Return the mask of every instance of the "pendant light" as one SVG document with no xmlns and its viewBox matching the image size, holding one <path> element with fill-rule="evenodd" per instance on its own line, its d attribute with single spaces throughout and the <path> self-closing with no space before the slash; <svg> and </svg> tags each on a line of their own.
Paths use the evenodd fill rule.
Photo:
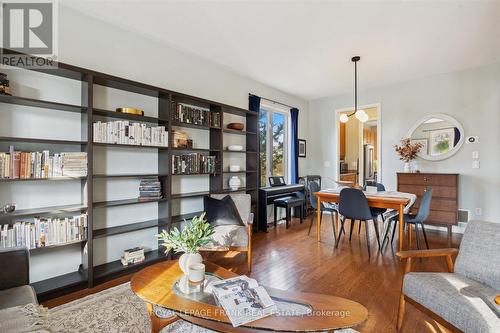
<svg viewBox="0 0 500 333">
<path fill-rule="evenodd" d="M 355 85 L 354 90 L 354 102 L 355 107 L 354 108 L 354 112 L 350 114 L 345 113 L 340 116 L 340 120 L 343 124 L 344 123 L 348 122 L 349 118 L 350 117 L 354 115 L 359 121 L 363 123 L 367 121 L 368 121 L 369 117 L 368 116 L 364 110 L 358 110 L 357 97 L 357 63 L 360 59 L 360 56 L 355 56 L 351 59 L 353 63 L 354 61 L 354 81 Z"/>
</svg>

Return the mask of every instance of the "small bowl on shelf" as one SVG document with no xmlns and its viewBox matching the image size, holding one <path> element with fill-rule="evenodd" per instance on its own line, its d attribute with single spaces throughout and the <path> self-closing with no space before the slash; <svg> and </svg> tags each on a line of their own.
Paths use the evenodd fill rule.
<svg viewBox="0 0 500 333">
<path fill-rule="evenodd" d="M 232 172 L 240 172 L 241 170 L 241 169 L 240 165 L 230 165 L 229 167 L 229 171 Z"/>
<path fill-rule="evenodd" d="M 227 148 L 227 150 L 232 151 L 241 151 L 243 150 L 243 146 L 241 145 L 229 145 Z"/>
<path fill-rule="evenodd" d="M 115 109 L 117 110 L 115 111 L 119 113 L 124 113 L 129 114 L 142 116 L 144 115 L 144 111 L 140 109 L 131 107 L 123 107 Z"/>
<path fill-rule="evenodd" d="M 227 128 L 233 130 L 242 131 L 244 128 L 244 124 L 242 123 L 236 122 L 234 123 L 229 123 L 227 126 Z"/>
</svg>

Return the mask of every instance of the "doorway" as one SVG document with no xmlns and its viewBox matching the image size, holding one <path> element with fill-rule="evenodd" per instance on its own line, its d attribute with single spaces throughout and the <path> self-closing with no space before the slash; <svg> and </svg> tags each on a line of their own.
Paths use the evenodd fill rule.
<svg viewBox="0 0 500 333">
<path fill-rule="evenodd" d="M 380 104 L 373 104 L 359 107 L 358 109 L 363 110 L 368 116 L 367 122 L 362 122 L 353 115 L 354 109 L 352 108 L 335 110 L 335 124 L 337 131 L 337 152 L 335 158 L 335 162 L 337 166 L 336 180 L 345 183 L 362 186 L 371 181 L 382 182 L 381 173 L 381 119 Z M 346 122 L 341 122 L 341 115 L 346 114 L 348 117 Z"/>
</svg>

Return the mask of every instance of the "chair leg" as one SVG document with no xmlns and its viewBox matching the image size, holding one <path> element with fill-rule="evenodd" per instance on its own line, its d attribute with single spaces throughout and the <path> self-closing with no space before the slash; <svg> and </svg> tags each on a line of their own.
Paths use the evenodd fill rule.
<svg viewBox="0 0 500 333">
<path fill-rule="evenodd" d="M 303 209 L 302 204 L 300 207 L 299 205 L 300 213 L 300 224 L 304 223 L 303 222 L 303 216 L 304 218 L 303 214 L 304 215 L 303 211 L 302 207 Z"/>
<path fill-rule="evenodd" d="M 331 212 L 332 225 L 333 229 L 333 233 L 335 245 L 337 244 L 336 227 L 336 223 L 335 219 L 334 214 L 338 214 L 334 212 Z"/>
<path fill-rule="evenodd" d="M 289 227 L 290 210 L 290 209 L 288 206 L 286 209 L 286 229 L 290 228 Z"/>
<path fill-rule="evenodd" d="M 387 222 L 387 224 L 384 233 L 382 244 L 382 249 L 383 249 L 385 245 L 385 243 L 386 239 L 389 243 L 389 231 L 392 225 L 393 220 L 391 219 L 390 218 Z"/>
<path fill-rule="evenodd" d="M 397 327 L 398 333 L 402 327 L 404 317 L 405 313 L 405 301 L 403 293 L 401 293 L 400 297 L 398 313 L 397 322 Z"/>
<path fill-rule="evenodd" d="M 308 236 L 309 236 L 311 231 L 314 219 L 314 215 L 315 215 L 314 213 L 312 217 L 311 215 L 311 220 L 308 232 Z"/>
<path fill-rule="evenodd" d="M 369 235 L 369 231 L 368 222 L 367 221 L 363 221 L 365 224 L 365 228 L 367 244 L 368 253 L 369 257 L 371 257 L 370 244 Z M 361 224 L 361 221 L 360 222 Z"/>
<path fill-rule="evenodd" d="M 393 228 L 391 240 L 391 248 L 393 243 L 393 242 L 395 235 L 398 223 L 399 223 L 397 218 L 395 218 Z"/>
<path fill-rule="evenodd" d="M 381 251 L 380 236 L 379 237 L 378 222 L 374 220 L 373 221 L 374 227 L 375 229 L 376 237 L 378 245 L 378 249 L 379 253 Z M 368 223 L 367 221 L 366 223 Z"/>
<path fill-rule="evenodd" d="M 429 248 L 429 246 L 426 234 L 425 228 L 423 223 L 420 224 L 421 226 L 424 237 L 425 243 L 428 250 Z"/>
<path fill-rule="evenodd" d="M 337 243 L 335 244 L 335 248 L 339 248 L 338 247 L 340 240 L 340 238 L 344 228 L 345 218 L 343 215 L 340 219 L 340 224 L 341 224 L 339 232 L 337 239 Z"/>
<path fill-rule="evenodd" d="M 351 219 L 350 232 L 349 241 L 351 241 L 354 227 L 356 220 Z M 360 222 L 359 222 L 360 224 L 362 223 Z"/>
<path fill-rule="evenodd" d="M 276 229 L 277 225 L 277 216 L 278 206 L 275 205 L 274 208 L 274 226 Z"/>
<path fill-rule="evenodd" d="M 417 249 L 420 250 L 419 239 L 418 223 L 415 223 L 414 226 L 415 231 L 415 235 L 416 241 Z"/>
<path fill-rule="evenodd" d="M 362 223 L 360 222 L 358 226 L 358 235 L 360 235 L 361 229 L 361 227 Z"/>
</svg>

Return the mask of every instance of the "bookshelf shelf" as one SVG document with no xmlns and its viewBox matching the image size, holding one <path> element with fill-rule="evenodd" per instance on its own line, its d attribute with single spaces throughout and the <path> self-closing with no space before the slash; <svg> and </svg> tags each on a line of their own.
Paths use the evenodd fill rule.
<svg viewBox="0 0 500 333">
<path fill-rule="evenodd" d="M 138 204 L 152 203 L 159 202 L 163 202 L 168 200 L 167 198 L 153 199 L 145 199 L 133 198 L 135 199 L 114 200 L 110 201 L 106 201 L 94 202 L 93 205 L 94 208 L 109 207 L 120 206 Z"/>
<path fill-rule="evenodd" d="M 88 239 L 84 239 L 80 240 L 77 240 L 60 244 L 57 244 L 40 247 L 29 249 L 30 252 L 37 252 L 42 251 L 46 249 L 49 249 L 63 247 L 72 245 L 76 244 L 80 244 L 88 241 L 86 240 Z"/>
<path fill-rule="evenodd" d="M 62 103 L 40 100 L 16 96 L 0 95 L 0 103 L 19 105 L 26 106 L 34 107 L 53 110 L 72 112 L 81 113 L 86 111 L 86 107 L 77 105 L 66 104 Z"/>
<path fill-rule="evenodd" d="M 0 136 L 0 142 L 22 142 L 27 143 L 48 144 L 53 144 L 74 145 L 87 145 L 87 141 L 66 140 L 50 139 L 25 138 L 20 137 L 16 137 Z"/>
<path fill-rule="evenodd" d="M 142 116 L 130 114 L 116 112 L 116 111 L 101 109 L 94 108 L 93 111 L 94 116 L 104 117 L 109 118 L 113 118 L 131 120 L 139 122 L 143 122 L 164 124 L 169 121 L 166 119 L 156 117 L 146 116 Z"/>
<path fill-rule="evenodd" d="M 145 149 L 154 149 L 167 150 L 168 148 L 169 147 L 159 146 L 151 146 L 137 145 L 123 144 L 103 143 L 99 142 L 95 142 L 94 141 L 93 146 L 100 147 L 121 147 L 126 148 Z"/>
<path fill-rule="evenodd" d="M 220 174 L 220 173 L 215 172 L 217 173 L 188 173 L 174 174 L 170 174 L 173 176 L 214 176 Z"/>
<path fill-rule="evenodd" d="M 43 181 L 64 181 L 79 180 L 83 180 L 87 178 L 86 176 L 83 176 L 79 177 L 62 177 L 42 178 L 18 178 L 14 179 L 8 178 L 0 178 L 0 183 L 3 182 L 16 182 Z"/>
<path fill-rule="evenodd" d="M 79 81 L 81 101 L 75 105 L 15 96 L 0 95 L 0 103 L 33 107 L 42 115 L 51 115 L 50 111 L 72 112 L 80 115 L 71 119 L 81 127 L 81 135 L 75 140 L 30 138 L 6 136 L 0 136 L 0 142 L 4 152 L 10 141 L 16 148 L 40 150 L 56 149 L 50 146 L 60 145 L 61 151 L 71 151 L 86 152 L 88 157 L 88 177 L 63 177 L 44 179 L 0 179 L 0 183 L 12 183 L 12 188 L 27 181 L 42 187 L 44 182 L 80 180 L 79 184 L 70 183 L 67 187 L 69 192 L 73 187 L 86 202 L 66 205 L 55 200 L 49 206 L 18 210 L 10 214 L 0 215 L 0 221 L 11 224 L 23 217 L 76 215 L 84 212 L 88 213 L 88 240 L 75 242 L 72 248 L 69 243 L 33 249 L 34 253 L 54 247 L 61 247 L 56 252 L 64 254 L 81 246 L 81 261 L 80 270 L 32 283 L 41 301 L 83 288 L 91 288 L 96 284 L 120 275 L 134 272 L 152 263 L 173 258 L 156 249 L 145 253 L 146 259 L 143 263 L 125 267 L 117 260 L 97 265 L 94 260 L 97 249 L 94 240 L 114 235 L 125 235 L 128 247 L 143 246 L 127 234 L 139 230 L 158 231 L 175 223 L 179 225 L 184 219 L 188 220 L 202 212 L 198 211 L 177 215 L 178 206 L 173 207 L 172 201 L 179 206 L 184 198 L 201 198 L 212 193 L 229 193 L 226 174 L 239 174 L 246 185 L 236 191 L 249 193 L 252 197 L 252 210 L 258 206 L 257 188 L 259 179 L 258 170 L 259 162 L 257 153 L 258 147 L 258 113 L 193 96 L 79 67 L 59 63 L 57 69 L 26 69 L 42 73 L 48 77 L 62 77 Z M 93 142 L 93 123 L 109 119 L 123 119 L 162 126 L 172 135 L 172 128 L 201 130 L 206 132 L 194 134 L 195 143 L 207 148 L 188 149 L 158 146 L 146 146 Z M 95 181 L 150 178 L 157 177 L 161 184 L 163 197 L 159 199 L 145 200 L 137 198 L 118 200 L 96 201 L 93 187 L 103 185 Z M 158 116 L 140 116 L 120 113 L 97 107 L 94 102 L 101 87 L 118 89 L 125 93 L 141 94 L 156 99 L 158 108 L 153 114 Z M 187 174 L 172 174 L 172 156 L 198 152 L 203 155 L 214 155 L 217 160 L 217 171 L 226 165 L 229 160 L 241 158 L 243 171 Z M 217 120 L 223 125 L 225 116 L 229 118 L 233 115 L 244 118 L 245 131 L 238 131 L 225 128 L 174 121 L 174 113 L 177 108 L 176 102 L 218 113 Z M 152 209 L 153 219 L 144 221 L 137 217 L 137 222 L 94 230 L 95 219 L 107 218 L 95 210 L 110 207 L 123 207 L 144 203 L 158 203 L 144 208 Z M 128 169 L 128 171 L 96 169 L 109 158 L 123 158 L 120 148 L 134 159 L 148 155 L 145 161 L 155 161 L 149 172 Z M 245 141 L 243 151 L 230 151 L 226 149 L 233 134 Z M 129 193 L 123 193 L 124 197 L 133 197 L 139 194 L 134 190 Z M 6 113 L 0 110 L 0 122 L 5 121 Z M 186 184 L 179 193 L 177 184 Z M 108 166 L 120 165 L 113 160 Z M 52 256 L 51 250 L 42 255 Z M 198 139 L 202 135 L 208 139 Z M 48 260 L 49 265 L 56 264 Z M 83 243 L 88 251 L 83 250 Z"/>
<path fill-rule="evenodd" d="M 65 213 L 81 212 L 88 209 L 86 205 L 63 205 L 61 206 L 56 206 L 44 207 L 28 209 L 17 210 L 12 213 L 0 215 L 0 220 L 22 217 L 43 215 L 47 215 L 49 214 L 53 215 Z"/>
<path fill-rule="evenodd" d="M 93 231 L 93 239 L 99 238 L 131 232 L 150 228 L 157 227 L 162 227 L 168 225 L 168 219 L 154 219 L 151 220 L 140 222 L 123 225 L 101 229 L 97 229 Z"/>
</svg>

